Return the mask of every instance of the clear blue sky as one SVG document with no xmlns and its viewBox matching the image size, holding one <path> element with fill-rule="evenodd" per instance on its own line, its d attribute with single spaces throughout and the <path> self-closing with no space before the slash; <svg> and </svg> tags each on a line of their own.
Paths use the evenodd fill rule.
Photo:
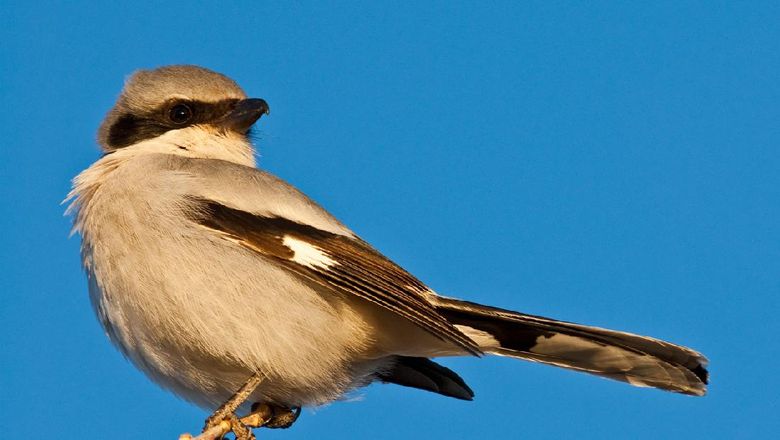
<svg viewBox="0 0 780 440">
<path fill-rule="evenodd" d="M 0 416 L 6 438 L 54 438 L 175 439 L 180 432 L 199 428 L 206 413 L 157 388 L 113 349 L 94 318 L 78 256 L 79 238 L 67 239 L 70 225 L 61 205 L 71 178 L 100 156 L 94 141 L 96 128 L 131 70 L 174 63 L 196 63 L 235 77 L 250 95 L 267 99 L 273 112 L 259 124 L 260 166 L 299 186 L 381 250 L 442 293 L 522 311 L 651 335 L 698 348 L 711 358 L 712 386 L 708 397 L 695 398 L 636 388 L 562 370 L 498 358 L 444 360 L 473 386 L 477 400 L 468 403 L 399 387 L 375 385 L 361 391 L 355 400 L 305 412 L 292 431 L 259 431 L 260 439 L 412 438 L 756 438 L 778 432 L 780 323 L 780 11 L 776 2 L 654 2 L 656 6 L 554 2 L 478 7 L 475 2 L 403 3 L 390 6 L 233 3 L 194 7 L 191 3 L 112 6 L 72 2 L 35 6 L 25 1 L 5 1 L 0 19 L 1 174 L 0 257 Z"/>
</svg>

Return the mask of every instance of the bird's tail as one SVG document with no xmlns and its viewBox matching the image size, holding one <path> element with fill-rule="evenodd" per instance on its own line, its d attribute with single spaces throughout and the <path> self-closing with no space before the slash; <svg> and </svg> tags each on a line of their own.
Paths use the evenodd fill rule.
<svg viewBox="0 0 780 440">
<path fill-rule="evenodd" d="M 528 360 L 584 372 L 629 383 L 635 386 L 652 387 L 679 393 L 701 396 L 705 394 L 708 375 L 706 368 L 707 360 L 703 355 L 691 349 L 648 337 L 554 320 L 442 297 L 436 297 L 436 308 L 462 331 L 480 344 L 482 350 L 489 353 Z"/>
</svg>

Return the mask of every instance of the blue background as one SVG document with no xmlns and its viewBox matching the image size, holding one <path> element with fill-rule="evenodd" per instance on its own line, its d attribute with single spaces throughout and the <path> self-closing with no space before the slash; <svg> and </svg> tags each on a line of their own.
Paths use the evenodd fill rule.
<svg viewBox="0 0 780 440">
<path fill-rule="evenodd" d="M 473 3 L 395 3 L 388 6 L 288 4 L 132 4 L 121 6 L 56 2 L 42 5 L 5 1 L 0 21 L 2 119 L 0 290 L 0 411 L 5 438 L 176 438 L 179 433 L 199 428 L 206 413 L 157 388 L 110 346 L 91 310 L 78 254 L 79 238 L 67 239 L 70 225 L 61 205 L 71 178 L 99 157 L 93 134 L 131 70 L 173 63 L 198 63 L 234 77 L 251 95 L 267 99 L 273 112 L 259 123 L 260 165 L 299 186 L 381 250 L 442 293 L 537 314 L 656 336 L 694 347 L 711 357 L 712 385 L 708 397 L 695 398 L 641 389 L 558 369 L 500 358 L 444 360 L 476 389 L 476 401 L 469 403 L 398 387 L 375 385 L 358 392 L 359 400 L 306 411 L 292 431 L 258 431 L 260 438 L 585 438 L 753 438 L 778 432 L 780 271 L 780 12 L 776 2 L 654 2 L 655 6 L 548 2 L 480 7 Z"/>
</svg>

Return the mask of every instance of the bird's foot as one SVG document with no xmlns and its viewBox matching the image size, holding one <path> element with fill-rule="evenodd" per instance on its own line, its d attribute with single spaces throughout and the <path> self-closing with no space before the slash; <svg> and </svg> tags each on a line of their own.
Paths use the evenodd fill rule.
<svg viewBox="0 0 780 440">
<path fill-rule="evenodd" d="M 220 427 L 220 432 L 225 433 L 234 432 L 236 440 L 255 440 L 255 437 L 250 429 L 254 426 L 249 425 L 233 413 L 225 415 L 217 414 L 215 413 L 207 419 L 206 423 L 203 430 L 204 433 L 216 427 Z"/>
<path fill-rule="evenodd" d="M 223 435 L 233 431 L 237 440 L 256 440 L 251 429 L 263 427 L 274 429 L 282 429 L 289 428 L 296 421 L 300 414 L 302 408 L 298 407 L 290 408 L 273 404 L 255 403 L 247 416 L 240 418 L 234 413 L 225 408 L 220 408 L 207 419 L 203 432 L 215 431 Z"/>
<path fill-rule="evenodd" d="M 229 416 L 230 430 L 235 434 L 235 440 L 255 440 L 255 437 L 250 427 L 243 423 L 234 413 Z"/>
<path fill-rule="evenodd" d="M 256 403 L 252 407 L 252 413 L 264 412 L 265 413 L 270 413 L 270 417 L 264 422 L 262 426 L 273 429 L 285 429 L 291 427 L 301 414 L 301 407 L 293 407 L 291 408 L 277 405 Z"/>
</svg>

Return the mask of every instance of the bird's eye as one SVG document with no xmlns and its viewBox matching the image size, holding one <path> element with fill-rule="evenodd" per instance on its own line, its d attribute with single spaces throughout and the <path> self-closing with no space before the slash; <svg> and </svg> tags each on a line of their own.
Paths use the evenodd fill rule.
<svg viewBox="0 0 780 440">
<path fill-rule="evenodd" d="M 176 124 L 183 124 L 188 122 L 193 118 L 193 113 L 191 109 L 188 105 L 181 103 L 175 105 L 171 108 L 169 112 L 169 116 L 170 120 Z"/>
</svg>

